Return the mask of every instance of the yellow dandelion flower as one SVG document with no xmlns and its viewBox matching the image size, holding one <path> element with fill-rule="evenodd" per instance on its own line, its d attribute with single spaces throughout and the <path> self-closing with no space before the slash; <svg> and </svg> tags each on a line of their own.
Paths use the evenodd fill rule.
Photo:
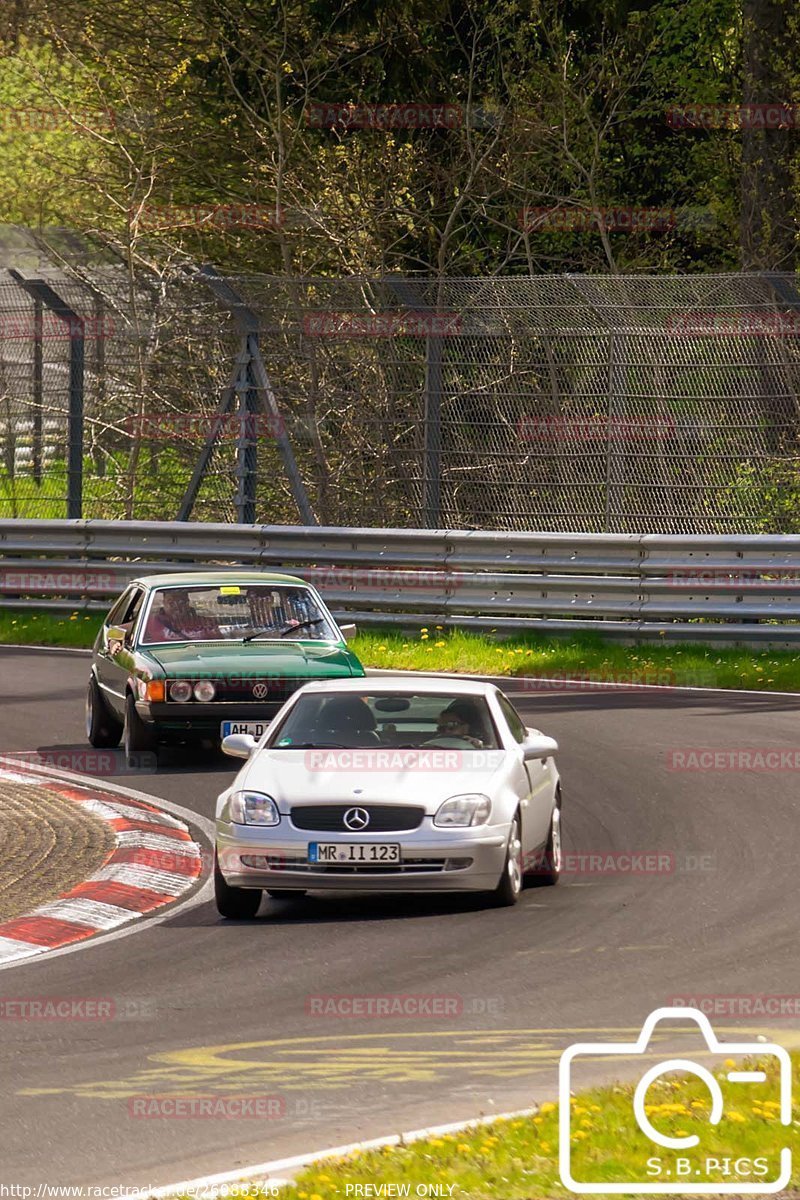
<svg viewBox="0 0 800 1200">
<path fill-rule="evenodd" d="M 539 1112 L 543 1115 L 555 1111 L 556 1107 L 555 1103 L 549 1102 L 543 1102 L 539 1108 Z"/>
<path fill-rule="evenodd" d="M 456 1148 L 459 1152 L 465 1153 L 469 1153 L 471 1149 L 470 1145 L 463 1143 L 459 1143 Z"/>
<path fill-rule="evenodd" d="M 542 1152 L 549 1153 L 551 1148 L 548 1142 L 543 1142 L 540 1144 Z"/>
<path fill-rule="evenodd" d="M 447 644 L 442 640 L 438 640 L 440 641 L 435 642 L 435 646 L 438 647 L 443 647 Z"/>
<path fill-rule="evenodd" d="M 575 1141 L 579 1141 L 584 1139 L 588 1136 L 586 1132 L 582 1130 L 578 1130 L 573 1133 L 571 1140 Z"/>
<path fill-rule="evenodd" d="M 428 628 L 426 627 L 421 627 L 420 632 L 422 633 L 426 633 L 428 632 Z"/>
<path fill-rule="evenodd" d="M 726 1068 L 734 1068 L 736 1065 L 735 1060 L 729 1058 L 724 1061 L 723 1065 Z"/>
<path fill-rule="evenodd" d="M 736 1123 L 743 1123 L 747 1120 L 743 1115 L 736 1111 L 731 1111 L 726 1114 L 728 1120 L 732 1121 Z"/>
</svg>

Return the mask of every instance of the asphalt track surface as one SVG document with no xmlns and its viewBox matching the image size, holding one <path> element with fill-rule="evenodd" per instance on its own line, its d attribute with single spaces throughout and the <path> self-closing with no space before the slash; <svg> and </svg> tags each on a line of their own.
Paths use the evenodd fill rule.
<svg viewBox="0 0 800 1200">
<path fill-rule="evenodd" d="M 125 937 L 0 972 L 0 998 L 111 997 L 118 1015 L 106 1021 L 0 1021 L 0 1184 L 152 1187 L 385 1133 L 521 1107 L 556 1095 L 558 1054 L 574 1040 L 631 1040 L 647 1014 L 676 996 L 800 994 L 798 833 L 800 784 L 797 771 L 673 771 L 664 765 L 670 748 L 793 749 L 800 745 L 800 699 L 723 693 L 595 692 L 528 694 L 512 681 L 507 688 L 528 721 L 560 740 L 567 854 L 646 853 L 670 856 L 671 867 L 658 873 L 578 872 L 554 888 L 529 888 L 516 909 L 492 910 L 475 898 L 378 898 L 323 895 L 292 905 L 266 900 L 256 923 L 223 923 L 207 900 Z M 76 654 L 0 649 L 0 751 L 80 749 L 87 658 Z M 116 780 L 212 818 L 215 797 L 236 769 L 230 759 L 177 757 L 160 772 Z M 130 1107 L 137 1097 L 280 1097 L 276 1119 L 142 1118 Z M 457 1012 L 448 1016 L 341 1018 L 313 1016 L 310 997 L 353 995 L 455 996 Z M 715 1022 L 723 1036 L 760 1033 L 790 1046 L 800 1044 L 800 1019 L 743 1019 Z M 587 1077 L 606 1078 L 615 1065 L 596 1062 Z"/>
</svg>

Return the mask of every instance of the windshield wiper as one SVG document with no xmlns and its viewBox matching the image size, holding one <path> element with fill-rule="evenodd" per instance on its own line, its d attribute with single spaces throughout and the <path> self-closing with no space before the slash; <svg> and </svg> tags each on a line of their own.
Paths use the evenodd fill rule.
<svg viewBox="0 0 800 1200">
<path fill-rule="evenodd" d="M 305 743 L 296 743 L 282 746 L 278 744 L 268 747 L 270 749 L 283 749 L 287 750 L 306 749 L 333 748 L 348 748 L 343 743 L 329 742 L 307 742 Z"/>
<path fill-rule="evenodd" d="M 307 619 L 294 625 L 288 627 L 280 631 L 279 636 L 283 637 L 290 633 L 293 633 L 300 629 L 324 623 L 325 619 L 323 618 L 314 618 L 312 619 Z"/>
<path fill-rule="evenodd" d="M 282 637 L 291 632 L 313 625 L 324 623 L 325 618 L 315 618 L 306 620 L 297 624 L 280 629 L 273 626 L 264 627 L 244 636 L 242 639 L 243 643 L 249 642 L 261 636 L 271 634 L 276 637 Z"/>
</svg>

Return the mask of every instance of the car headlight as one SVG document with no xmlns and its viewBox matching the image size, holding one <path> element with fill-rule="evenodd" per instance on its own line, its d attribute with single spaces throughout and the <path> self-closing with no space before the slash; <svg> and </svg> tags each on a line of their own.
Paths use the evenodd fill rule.
<svg viewBox="0 0 800 1200">
<path fill-rule="evenodd" d="M 216 686 L 212 680 L 201 680 L 194 685 L 194 695 L 196 700 L 200 702 L 209 702 L 214 699 L 216 692 Z"/>
<path fill-rule="evenodd" d="M 248 791 L 233 793 L 230 799 L 229 806 L 230 819 L 235 823 L 242 824 L 265 826 L 274 826 L 280 823 L 280 815 L 276 802 L 269 796 L 258 792 Z"/>
<path fill-rule="evenodd" d="M 182 703 L 190 701 L 192 697 L 192 688 L 190 682 L 178 680 L 170 683 L 168 690 L 169 698 L 174 701 Z"/>
<path fill-rule="evenodd" d="M 491 801 L 488 796 L 481 794 L 466 794 L 449 798 L 440 806 L 432 821 L 434 825 L 442 827 L 465 827 L 483 825 L 488 821 L 491 811 Z"/>
</svg>

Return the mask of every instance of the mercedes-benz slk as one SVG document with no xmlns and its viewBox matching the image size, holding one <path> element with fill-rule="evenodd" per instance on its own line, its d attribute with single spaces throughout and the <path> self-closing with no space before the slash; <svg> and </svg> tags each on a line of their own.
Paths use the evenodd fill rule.
<svg viewBox="0 0 800 1200">
<path fill-rule="evenodd" d="M 484 891 L 502 906 L 516 903 L 526 874 L 545 883 L 557 882 L 561 861 L 561 786 L 555 763 L 556 741 L 526 726 L 509 700 L 495 685 L 440 678 L 377 678 L 308 683 L 284 705 L 260 740 L 238 734 L 224 739 L 222 751 L 247 761 L 217 803 L 215 884 L 218 912 L 231 919 L 255 916 L 265 890 L 273 897 L 294 898 L 310 890 L 390 892 Z"/>
</svg>

